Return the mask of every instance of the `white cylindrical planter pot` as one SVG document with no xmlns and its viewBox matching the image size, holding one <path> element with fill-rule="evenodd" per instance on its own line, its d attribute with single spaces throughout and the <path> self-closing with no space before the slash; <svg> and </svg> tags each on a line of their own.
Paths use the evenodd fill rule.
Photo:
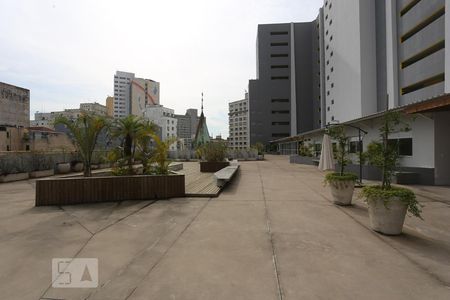
<svg viewBox="0 0 450 300">
<path fill-rule="evenodd" d="M 387 235 L 397 235 L 401 234 L 407 210 L 407 205 L 399 199 L 395 197 L 386 200 L 384 199 L 368 199 L 369 213 L 370 225 L 373 230 Z"/>
<path fill-rule="evenodd" d="M 334 180 L 336 181 L 330 181 L 329 183 L 333 200 L 335 204 L 344 206 L 351 205 L 353 195 L 354 191 L 354 181 L 352 180 L 343 181 L 339 180 Z"/>
<path fill-rule="evenodd" d="M 73 171 L 75 172 L 79 172 L 83 171 L 84 167 L 84 164 L 82 162 L 78 162 L 74 164 L 72 168 Z"/>
<path fill-rule="evenodd" d="M 70 163 L 58 163 L 57 166 L 57 172 L 60 174 L 65 174 L 70 172 L 71 168 Z"/>
</svg>

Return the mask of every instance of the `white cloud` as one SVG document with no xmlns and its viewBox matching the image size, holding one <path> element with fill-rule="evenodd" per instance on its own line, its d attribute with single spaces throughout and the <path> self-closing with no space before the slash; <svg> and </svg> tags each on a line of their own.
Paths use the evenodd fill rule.
<svg viewBox="0 0 450 300">
<path fill-rule="evenodd" d="M 178 1 L 131 0 L 127 1 L 87 0 L 3 0 L 0 4 L 2 15 L 0 19 L 0 80 L 31 89 L 31 112 L 44 109 L 48 111 L 77 106 L 79 102 L 95 100 L 103 103 L 107 95 L 113 94 L 113 75 L 116 70 L 135 72 L 137 76 L 154 79 L 161 83 L 161 101 L 163 105 L 175 109 L 178 114 L 191 107 L 199 108 L 201 91 L 205 91 L 205 112 L 210 130 L 215 134 L 228 135 L 227 112 L 228 102 L 241 99 L 248 84 L 248 79 L 255 77 L 255 47 L 257 24 L 262 23 L 310 21 L 316 17 L 321 0 L 250 0 L 208 1 L 204 0 Z"/>
</svg>

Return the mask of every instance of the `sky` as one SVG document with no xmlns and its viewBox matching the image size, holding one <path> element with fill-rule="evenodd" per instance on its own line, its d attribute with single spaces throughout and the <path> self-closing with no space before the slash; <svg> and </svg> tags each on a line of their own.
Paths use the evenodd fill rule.
<svg viewBox="0 0 450 300">
<path fill-rule="evenodd" d="M 95 101 L 105 105 L 106 96 L 113 95 L 113 75 L 117 70 L 135 73 L 137 77 L 152 79 L 160 83 L 160 101 L 162 105 L 174 109 L 176 114 L 184 114 L 187 108 L 200 108 L 201 93 L 204 92 L 204 110 L 210 134 L 228 137 L 228 102 L 243 99 L 248 86 L 248 80 L 256 77 L 256 36 L 258 24 L 294 22 L 307 22 L 315 19 L 324 0 L 189 0 L 126 0 L 0 0 L 0 81 L 30 89 L 31 93 L 30 113 L 33 120 L 35 111 L 47 112 L 79 107 L 79 103 Z"/>
</svg>

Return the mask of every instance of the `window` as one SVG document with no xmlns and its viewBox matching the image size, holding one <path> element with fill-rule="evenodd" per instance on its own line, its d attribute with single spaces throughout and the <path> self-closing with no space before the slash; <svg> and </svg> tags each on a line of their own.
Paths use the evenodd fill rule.
<svg viewBox="0 0 450 300">
<path fill-rule="evenodd" d="M 277 69 L 284 68 L 288 68 L 288 65 L 271 65 L 271 69 Z"/>
<path fill-rule="evenodd" d="M 272 125 L 288 125 L 291 123 L 287 122 L 272 122 Z"/>
<path fill-rule="evenodd" d="M 331 83 L 331 88 L 334 88 L 334 83 Z"/>
<path fill-rule="evenodd" d="M 444 81 L 445 79 L 445 75 L 446 74 L 443 73 L 439 74 L 421 81 L 408 86 L 402 88 L 401 93 L 403 95 L 422 89 L 427 87 Z"/>
<path fill-rule="evenodd" d="M 360 148 L 359 144 L 360 145 L 362 144 L 362 140 L 361 143 L 358 141 L 350 141 L 349 146 L 349 153 L 359 153 Z"/>
<path fill-rule="evenodd" d="M 333 50 L 330 54 L 331 58 L 332 57 L 334 53 L 333 54 Z"/>
<path fill-rule="evenodd" d="M 333 66 L 332 68 L 331 66 L 330 72 L 333 72 L 334 70 Z"/>
<path fill-rule="evenodd" d="M 272 114 L 289 114 L 289 110 L 272 110 Z"/>
<path fill-rule="evenodd" d="M 10 151 L 10 147 L 11 146 L 7 145 L 7 151 Z"/>
<path fill-rule="evenodd" d="M 411 29 L 407 32 L 401 37 L 401 42 L 403 43 L 404 42 L 423 29 L 438 19 L 445 14 L 445 6 L 444 6 L 428 17 L 420 23 Z"/>
<path fill-rule="evenodd" d="M 409 58 L 401 63 L 401 68 L 403 69 L 423 59 L 428 56 L 429 56 L 438 51 L 444 48 L 445 48 L 445 40 L 442 40 L 437 43 L 425 49 Z"/>
<path fill-rule="evenodd" d="M 288 42 L 274 42 L 269 45 L 273 46 L 288 46 Z"/>
<path fill-rule="evenodd" d="M 332 121 L 335 121 L 333 120 L 335 119 L 333 115 L 331 118 Z"/>
<path fill-rule="evenodd" d="M 330 107 L 328 105 L 327 110 L 328 111 L 330 111 Z"/>
<path fill-rule="evenodd" d="M 422 0 L 413 0 L 403 8 L 400 13 L 400 16 L 403 16 L 409 11 Z"/>
<path fill-rule="evenodd" d="M 271 57 L 288 57 L 288 54 L 278 53 L 280 54 L 271 54 Z"/>
<path fill-rule="evenodd" d="M 290 78 L 287 76 L 272 76 L 271 79 L 274 80 L 286 80 Z"/>
<path fill-rule="evenodd" d="M 413 152 L 412 145 L 412 138 L 400 138 L 398 139 L 389 139 L 388 142 L 389 145 L 397 148 L 398 154 L 401 156 L 412 156 Z"/>
<path fill-rule="evenodd" d="M 288 33 L 288 31 L 273 31 L 275 32 L 270 32 L 270 35 L 287 35 Z"/>
<path fill-rule="evenodd" d="M 330 39 L 331 42 L 333 40 L 333 36 L 331 34 Z"/>
<path fill-rule="evenodd" d="M 289 99 L 279 98 L 272 98 L 271 101 L 273 103 L 288 103 L 289 101 Z"/>
<path fill-rule="evenodd" d="M 334 100 L 331 100 L 331 104 L 333 105 L 334 104 Z"/>
</svg>

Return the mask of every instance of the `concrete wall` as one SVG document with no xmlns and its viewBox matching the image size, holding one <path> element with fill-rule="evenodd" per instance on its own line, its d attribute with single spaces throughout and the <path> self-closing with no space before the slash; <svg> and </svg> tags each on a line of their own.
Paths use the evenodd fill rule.
<svg viewBox="0 0 450 300">
<path fill-rule="evenodd" d="M 448 111 L 446 112 L 438 112 L 434 113 L 435 127 L 434 138 L 437 142 L 435 145 L 434 153 L 435 159 L 435 185 L 450 185 L 450 141 L 449 137 L 450 121 L 450 112 Z"/>
</svg>

